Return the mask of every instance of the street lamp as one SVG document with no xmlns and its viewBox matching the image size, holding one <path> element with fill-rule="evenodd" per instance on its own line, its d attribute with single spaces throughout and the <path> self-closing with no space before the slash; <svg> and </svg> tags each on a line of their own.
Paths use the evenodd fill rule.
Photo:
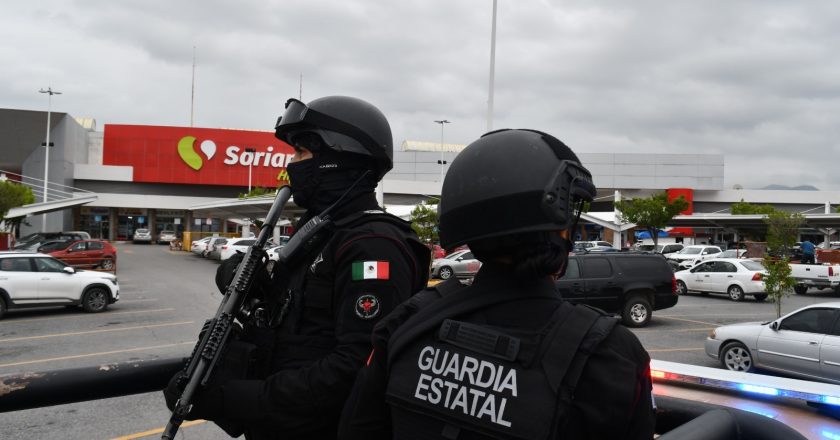
<svg viewBox="0 0 840 440">
<path fill-rule="evenodd" d="M 252 166 L 254 161 L 255 155 L 254 156 L 255 150 L 256 149 L 250 148 L 245 148 L 244 151 L 248 153 L 251 153 L 251 157 L 249 163 L 248 185 L 248 193 L 252 192 L 251 191 L 252 173 Z"/>
<path fill-rule="evenodd" d="M 435 120 L 434 122 L 441 125 L 441 134 L 440 151 L 440 155 L 441 159 L 437 163 L 441 165 L 440 170 L 440 181 L 443 182 L 443 167 L 447 161 L 443 160 L 444 138 L 443 132 L 444 128 L 444 124 L 452 123 L 450 121 L 443 119 L 445 120 Z"/>
<path fill-rule="evenodd" d="M 43 201 L 44 203 L 48 201 L 48 181 L 49 149 L 52 145 L 50 141 L 51 111 L 51 99 L 52 95 L 60 95 L 62 92 L 54 91 L 49 87 L 45 90 L 40 88 L 39 93 L 44 93 L 48 94 L 48 108 L 47 117 L 46 138 L 46 142 L 44 143 L 45 149 L 45 166 L 43 188 Z M 42 226 L 43 232 L 46 232 L 46 224 L 47 214 L 45 212 L 42 219 Z"/>
</svg>

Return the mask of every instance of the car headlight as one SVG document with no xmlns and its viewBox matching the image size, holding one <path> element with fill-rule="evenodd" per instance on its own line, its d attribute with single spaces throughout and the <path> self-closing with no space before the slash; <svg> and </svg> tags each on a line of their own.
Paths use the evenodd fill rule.
<svg viewBox="0 0 840 440">
<path fill-rule="evenodd" d="M 116 277 L 105 277 L 107 278 L 102 278 L 110 282 L 114 285 L 118 285 L 118 282 Z"/>
</svg>

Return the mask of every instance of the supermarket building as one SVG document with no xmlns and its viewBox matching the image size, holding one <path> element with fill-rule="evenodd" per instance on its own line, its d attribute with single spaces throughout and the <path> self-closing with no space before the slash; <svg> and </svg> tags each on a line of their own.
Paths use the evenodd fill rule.
<svg viewBox="0 0 840 440">
<path fill-rule="evenodd" d="M 113 240 L 127 240 L 137 228 L 150 228 L 154 234 L 163 229 L 199 233 L 237 233 L 244 217 L 255 218 L 267 211 L 268 200 L 237 200 L 250 187 L 274 188 L 289 181 L 285 169 L 293 153 L 292 148 L 275 138 L 273 132 L 214 128 L 106 124 L 100 132 L 95 121 L 57 112 L 51 113 L 49 165 L 45 167 L 46 152 L 44 147 L 46 112 L 0 108 L 0 177 L 24 182 L 33 189 L 37 203 L 16 212 L 28 216 L 20 228 L 20 235 L 43 230 L 41 215 L 46 210 L 46 231 L 83 230 L 95 237 Z M 680 221 L 688 227 L 676 235 L 713 241 L 727 231 L 727 220 L 720 218 L 733 202 L 770 203 L 791 210 L 830 219 L 811 230 L 816 235 L 832 235 L 840 228 L 840 218 L 831 212 L 840 201 L 840 192 L 806 191 L 724 190 L 724 155 L 715 154 L 668 154 L 590 153 L 578 149 L 582 163 L 591 171 L 599 191 L 590 215 L 585 215 L 584 238 L 599 238 L 622 244 L 633 225 L 623 225 L 612 216 L 614 198 L 643 196 L 665 190 L 674 196 L 684 195 L 692 204 Z M 439 196 L 442 176 L 463 145 L 403 141 L 394 151 L 394 169 L 386 175 L 380 187 L 380 195 L 387 209 L 403 215 L 419 201 Z M 49 171 L 46 208 L 42 188 L 45 168 Z M 714 214 L 714 220 L 703 222 L 698 220 Z M 292 207 L 292 215 L 301 211 Z"/>
</svg>

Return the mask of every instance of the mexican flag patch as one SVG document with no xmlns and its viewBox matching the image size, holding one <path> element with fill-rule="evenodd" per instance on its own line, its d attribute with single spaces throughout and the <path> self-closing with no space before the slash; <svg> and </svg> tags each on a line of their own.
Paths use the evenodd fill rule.
<svg viewBox="0 0 840 440">
<path fill-rule="evenodd" d="M 372 279 L 389 280 L 389 262 L 385 261 L 358 261 L 352 263 L 352 280 L 356 281 L 363 280 Z"/>
</svg>

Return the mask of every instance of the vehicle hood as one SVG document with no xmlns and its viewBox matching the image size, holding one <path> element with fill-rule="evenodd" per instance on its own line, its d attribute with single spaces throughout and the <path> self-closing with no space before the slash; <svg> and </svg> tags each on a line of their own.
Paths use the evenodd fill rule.
<svg viewBox="0 0 840 440">
<path fill-rule="evenodd" d="M 756 321 L 758 322 L 750 322 L 733 324 L 717 327 L 715 330 L 716 339 L 742 338 L 757 337 L 758 335 L 766 326 L 764 322 Z"/>
</svg>

